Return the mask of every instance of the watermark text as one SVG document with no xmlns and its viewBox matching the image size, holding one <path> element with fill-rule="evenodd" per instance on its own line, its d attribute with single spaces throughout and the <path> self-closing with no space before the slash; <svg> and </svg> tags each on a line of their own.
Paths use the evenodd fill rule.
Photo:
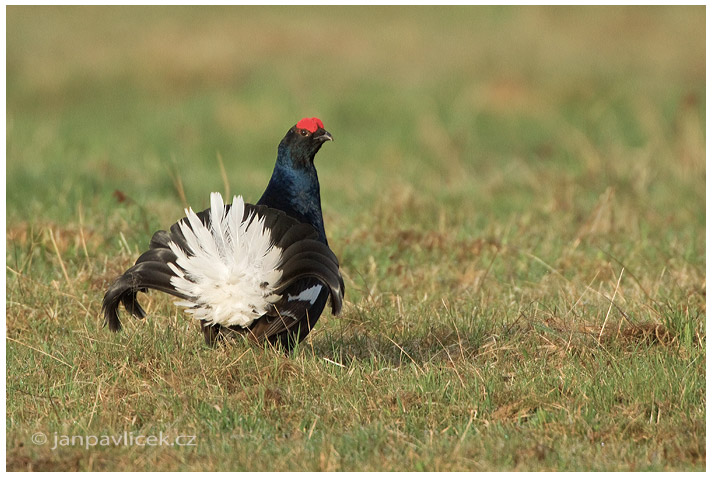
<svg viewBox="0 0 712 478">
<path fill-rule="evenodd" d="M 56 433 L 49 436 L 42 432 L 37 432 L 32 435 L 31 440 L 36 445 L 44 445 L 50 443 L 52 451 L 62 447 L 81 447 L 87 449 L 98 446 L 107 447 L 113 446 L 117 447 L 130 446 L 128 447 L 165 446 L 170 447 L 197 446 L 196 440 L 196 436 L 188 435 L 178 435 L 173 437 L 160 431 L 158 435 L 136 434 L 133 432 L 127 432 L 117 435 L 64 435 Z"/>
</svg>

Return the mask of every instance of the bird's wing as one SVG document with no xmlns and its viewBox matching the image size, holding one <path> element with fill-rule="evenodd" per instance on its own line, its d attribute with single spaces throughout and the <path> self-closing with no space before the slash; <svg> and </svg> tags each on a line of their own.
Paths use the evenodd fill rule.
<svg viewBox="0 0 712 478">
<path fill-rule="evenodd" d="M 272 309 L 250 327 L 250 334 L 256 339 L 269 338 L 288 332 L 305 336 L 321 314 L 328 298 L 331 298 L 332 314 L 338 314 L 343 306 L 344 286 L 337 258 L 327 245 L 317 240 L 317 233 L 311 226 L 301 223 L 299 228 L 291 228 L 278 243 L 283 249 L 281 265 L 282 276 L 275 289 L 276 300 L 272 304 Z"/>
</svg>

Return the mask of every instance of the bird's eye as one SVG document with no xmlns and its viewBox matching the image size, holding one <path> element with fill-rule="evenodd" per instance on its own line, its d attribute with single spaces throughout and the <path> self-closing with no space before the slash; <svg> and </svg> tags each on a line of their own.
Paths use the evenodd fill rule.
<svg viewBox="0 0 712 478">
<path fill-rule="evenodd" d="M 305 129 L 300 129 L 300 131 L 299 131 L 302 136 L 307 136 L 309 135 L 309 131 Z"/>
</svg>

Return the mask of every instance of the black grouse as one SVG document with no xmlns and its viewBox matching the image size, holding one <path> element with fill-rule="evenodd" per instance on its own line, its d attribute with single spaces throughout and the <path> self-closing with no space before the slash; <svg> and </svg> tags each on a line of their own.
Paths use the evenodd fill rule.
<svg viewBox="0 0 712 478">
<path fill-rule="evenodd" d="M 197 213 L 187 208 L 186 217 L 171 226 L 169 231 L 157 231 L 152 238 L 148 248 L 126 272 L 115 280 L 105 294 L 102 308 L 106 324 L 112 332 L 122 329 L 117 309 L 121 302 L 128 312 L 139 318 L 146 316 L 137 299 L 137 293 L 155 289 L 179 297 L 176 303 L 200 321 L 206 343 L 212 345 L 224 335 L 244 334 L 256 341 L 265 340 L 289 350 L 306 337 L 319 318 L 329 298 L 333 315 L 341 311 L 344 294 L 344 285 L 337 258 L 328 246 L 322 215 L 319 184 L 313 158 L 324 143 L 333 139 L 318 118 L 304 118 L 289 130 L 279 145 L 276 163 L 269 184 L 256 205 L 245 203 L 240 196 L 234 197 L 232 204 L 225 205 L 219 193 L 211 193 L 211 208 Z"/>
</svg>

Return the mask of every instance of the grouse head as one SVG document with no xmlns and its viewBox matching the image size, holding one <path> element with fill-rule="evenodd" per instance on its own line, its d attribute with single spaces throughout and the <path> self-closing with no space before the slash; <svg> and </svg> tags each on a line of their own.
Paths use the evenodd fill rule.
<svg viewBox="0 0 712 478">
<path fill-rule="evenodd" d="M 324 129 L 323 122 L 317 118 L 303 118 L 289 130 L 279 145 L 279 156 L 291 163 L 292 167 L 308 167 L 312 166 L 315 155 L 326 141 L 333 141 L 332 135 Z"/>
</svg>

